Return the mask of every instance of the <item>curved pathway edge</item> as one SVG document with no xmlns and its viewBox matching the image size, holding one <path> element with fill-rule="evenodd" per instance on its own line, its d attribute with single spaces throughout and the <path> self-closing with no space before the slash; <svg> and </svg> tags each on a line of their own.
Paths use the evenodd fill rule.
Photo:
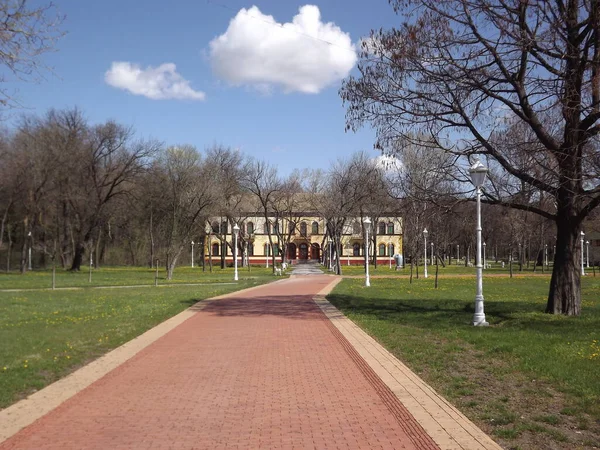
<svg viewBox="0 0 600 450">
<path fill-rule="evenodd" d="M 342 278 L 338 278 L 335 283 L 330 284 L 320 292 L 313 299 L 336 328 L 415 419 L 440 448 L 446 450 L 502 450 L 500 446 L 432 388 L 415 374 L 406 366 L 329 302 L 325 298 Z"/>
<path fill-rule="evenodd" d="M 262 284 L 231 293 L 225 294 L 200 301 L 178 314 L 150 329 L 138 336 L 61 379 L 20 401 L 0 411 L 0 444 L 57 407 L 64 402 L 89 386 L 117 367 L 133 357 L 138 353 L 187 320 L 215 300 L 236 294 L 249 292 L 266 286 Z M 282 279 L 268 284 L 273 284 L 286 280 Z"/>
</svg>

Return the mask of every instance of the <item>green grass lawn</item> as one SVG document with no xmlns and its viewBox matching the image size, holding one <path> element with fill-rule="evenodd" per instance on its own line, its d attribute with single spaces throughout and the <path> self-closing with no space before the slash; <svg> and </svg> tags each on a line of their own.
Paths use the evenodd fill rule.
<svg viewBox="0 0 600 450">
<path fill-rule="evenodd" d="M 0 408 L 5 407 L 67 374 L 76 368 L 119 346 L 185 309 L 200 300 L 271 281 L 274 277 L 265 271 L 251 270 L 252 278 L 240 273 L 240 281 L 236 283 L 222 283 L 231 280 L 232 272 L 208 274 L 200 279 L 190 270 L 187 277 L 177 278 L 183 282 L 206 281 L 206 285 L 182 286 L 176 284 L 158 287 L 64 290 L 37 290 L 14 292 L 0 292 Z M 135 284 L 137 269 L 128 270 L 103 270 L 105 282 L 111 284 Z M 21 286 L 39 286 L 41 276 L 37 273 L 29 274 L 22 278 L 30 280 Z M 72 274 L 72 286 L 81 281 L 77 277 L 88 277 L 83 274 Z M 179 276 L 187 271 L 178 271 Z"/>
<path fill-rule="evenodd" d="M 347 279 L 342 281 L 328 298 L 335 305 L 462 410 L 468 416 L 508 448 L 580 448 L 600 444 L 600 278 L 588 277 L 583 279 L 583 312 L 581 317 L 561 317 L 543 313 L 548 291 L 549 277 L 508 278 L 504 277 L 490 277 L 484 280 L 485 312 L 490 325 L 487 329 L 469 326 L 474 310 L 475 281 L 471 276 L 441 278 L 439 288 L 435 290 L 432 278 L 415 280 L 410 285 L 407 279 L 372 279 L 370 288 L 364 288 L 362 279 Z"/>
<path fill-rule="evenodd" d="M 377 268 L 372 265 L 370 267 L 370 276 L 410 276 L 410 265 L 407 265 L 403 268 L 396 270 L 393 262 L 390 270 L 389 263 L 379 264 Z M 464 261 L 457 265 L 455 260 L 452 260 L 452 264 L 444 266 L 438 264 L 438 272 L 439 276 L 462 274 L 475 274 L 475 267 L 468 267 L 464 265 Z M 531 262 L 528 269 L 527 264 L 523 265 L 523 270 L 519 272 L 519 264 L 513 264 L 513 275 L 516 277 L 526 275 L 530 275 L 534 273 L 538 275 L 546 274 L 551 275 L 552 265 L 543 269 L 539 265 L 534 272 L 533 262 Z M 489 274 L 510 276 L 510 271 L 507 263 L 503 269 L 501 263 L 489 261 L 490 267 L 485 269 L 484 273 Z M 355 275 L 364 275 L 364 266 L 347 266 L 342 257 L 342 275 L 354 276 Z M 428 273 L 429 277 L 435 277 L 436 266 L 428 265 Z M 423 265 L 418 266 L 419 277 L 423 277 Z M 417 272 L 417 267 L 413 265 L 413 277 L 416 278 Z M 592 273 L 593 268 L 591 266 L 586 272 Z"/>
<path fill-rule="evenodd" d="M 79 272 L 71 272 L 61 268 L 56 270 L 56 288 L 71 287 L 141 285 L 154 286 L 155 281 L 156 269 L 144 267 L 103 267 L 92 270 L 92 279 L 90 283 L 88 268 L 84 268 Z M 233 282 L 234 268 L 222 269 L 215 267 L 211 273 L 207 267 L 204 273 L 201 267 L 179 267 L 175 269 L 172 280 L 167 280 L 164 267 L 158 267 L 158 285 L 170 284 L 220 282 Z M 52 287 L 52 270 L 35 270 L 21 274 L 17 272 L 0 272 L 0 289 L 39 289 Z M 257 279 L 272 274 L 272 270 L 262 267 L 240 268 L 238 272 L 240 281 Z"/>
</svg>

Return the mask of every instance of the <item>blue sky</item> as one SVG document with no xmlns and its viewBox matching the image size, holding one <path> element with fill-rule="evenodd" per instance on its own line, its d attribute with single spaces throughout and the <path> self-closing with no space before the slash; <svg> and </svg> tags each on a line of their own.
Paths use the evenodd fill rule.
<svg viewBox="0 0 600 450">
<path fill-rule="evenodd" d="M 111 119 L 133 126 L 138 136 L 156 138 L 168 144 L 193 144 L 201 150 L 215 143 L 241 149 L 244 153 L 273 162 L 284 176 L 295 168 L 328 167 L 329 162 L 359 150 L 372 151 L 374 133 L 369 129 L 356 133 L 344 133 L 344 111 L 338 93 L 341 78 L 356 72 L 352 47 L 373 28 L 390 27 L 399 21 L 386 0 L 359 1 L 327 0 L 304 3 L 270 0 L 245 1 L 237 0 L 158 1 L 110 0 L 101 1 L 53 0 L 59 11 L 67 16 L 63 27 L 68 33 L 57 45 L 58 51 L 45 57 L 44 61 L 54 68 L 55 74 L 38 84 L 18 84 L 20 101 L 32 112 L 42 114 L 49 108 L 79 107 L 93 123 Z M 329 45 L 310 36 L 318 36 L 334 43 Z"/>
</svg>

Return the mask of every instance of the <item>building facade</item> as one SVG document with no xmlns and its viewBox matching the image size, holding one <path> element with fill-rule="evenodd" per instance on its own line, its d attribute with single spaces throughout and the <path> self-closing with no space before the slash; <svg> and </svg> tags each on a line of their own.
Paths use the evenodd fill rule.
<svg viewBox="0 0 600 450">
<path fill-rule="evenodd" d="M 260 216 L 247 217 L 239 221 L 238 252 L 238 263 L 255 265 L 271 263 L 271 256 L 274 255 L 278 264 L 284 261 L 292 264 L 303 261 L 327 261 L 339 252 L 342 265 L 364 265 L 365 243 L 361 218 L 355 217 L 347 219 L 344 226 L 339 249 L 335 249 L 328 234 L 325 219 L 314 214 L 308 213 L 302 215 L 295 215 L 293 220 L 271 217 L 267 220 Z M 373 220 L 369 232 L 370 242 L 369 255 L 377 254 L 377 264 L 389 264 L 395 254 L 402 254 L 402 222 L 400 217 L 387 215 Z M 232 252 L 234 239 L 231 222 L 218 218 L 211 218 L 207 227 L 207 235 L 205 252 L 206 258 L 212 258 L 213 264 L 218 263 L 223 257 L 228 264 L 233 262 Z"/>
</svg>

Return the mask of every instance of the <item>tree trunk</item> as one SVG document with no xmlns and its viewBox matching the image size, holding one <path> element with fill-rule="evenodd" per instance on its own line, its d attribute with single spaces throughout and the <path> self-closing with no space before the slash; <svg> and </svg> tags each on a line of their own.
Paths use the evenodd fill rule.
<svg viewBox="0 0 600 450">
<path fill-rule="evenodd" d="M 85 251 L 85 246 L 83 242 L 78 242 L 75 246 L 75 251 L 70 271 L 80 271 L 81 266 L 83 259 L 83 258 Z"/>
<path fill-rule="evenodd" d="M 579 227 L 573 224 L 568 216 L 564 216 L 559 214 L 557 222 L 557 233 L 556 250 L 554 260 L 554 265 L 550 283 L 550 287 L 546 312 L 554 314 L 576 315 L 580 315 L 581 311 L 581 293 L 580 289 L 581 281 L 581 270 L 578 261 L 581 256 L 580 251 L 580 244 Z"/>
</svg>

